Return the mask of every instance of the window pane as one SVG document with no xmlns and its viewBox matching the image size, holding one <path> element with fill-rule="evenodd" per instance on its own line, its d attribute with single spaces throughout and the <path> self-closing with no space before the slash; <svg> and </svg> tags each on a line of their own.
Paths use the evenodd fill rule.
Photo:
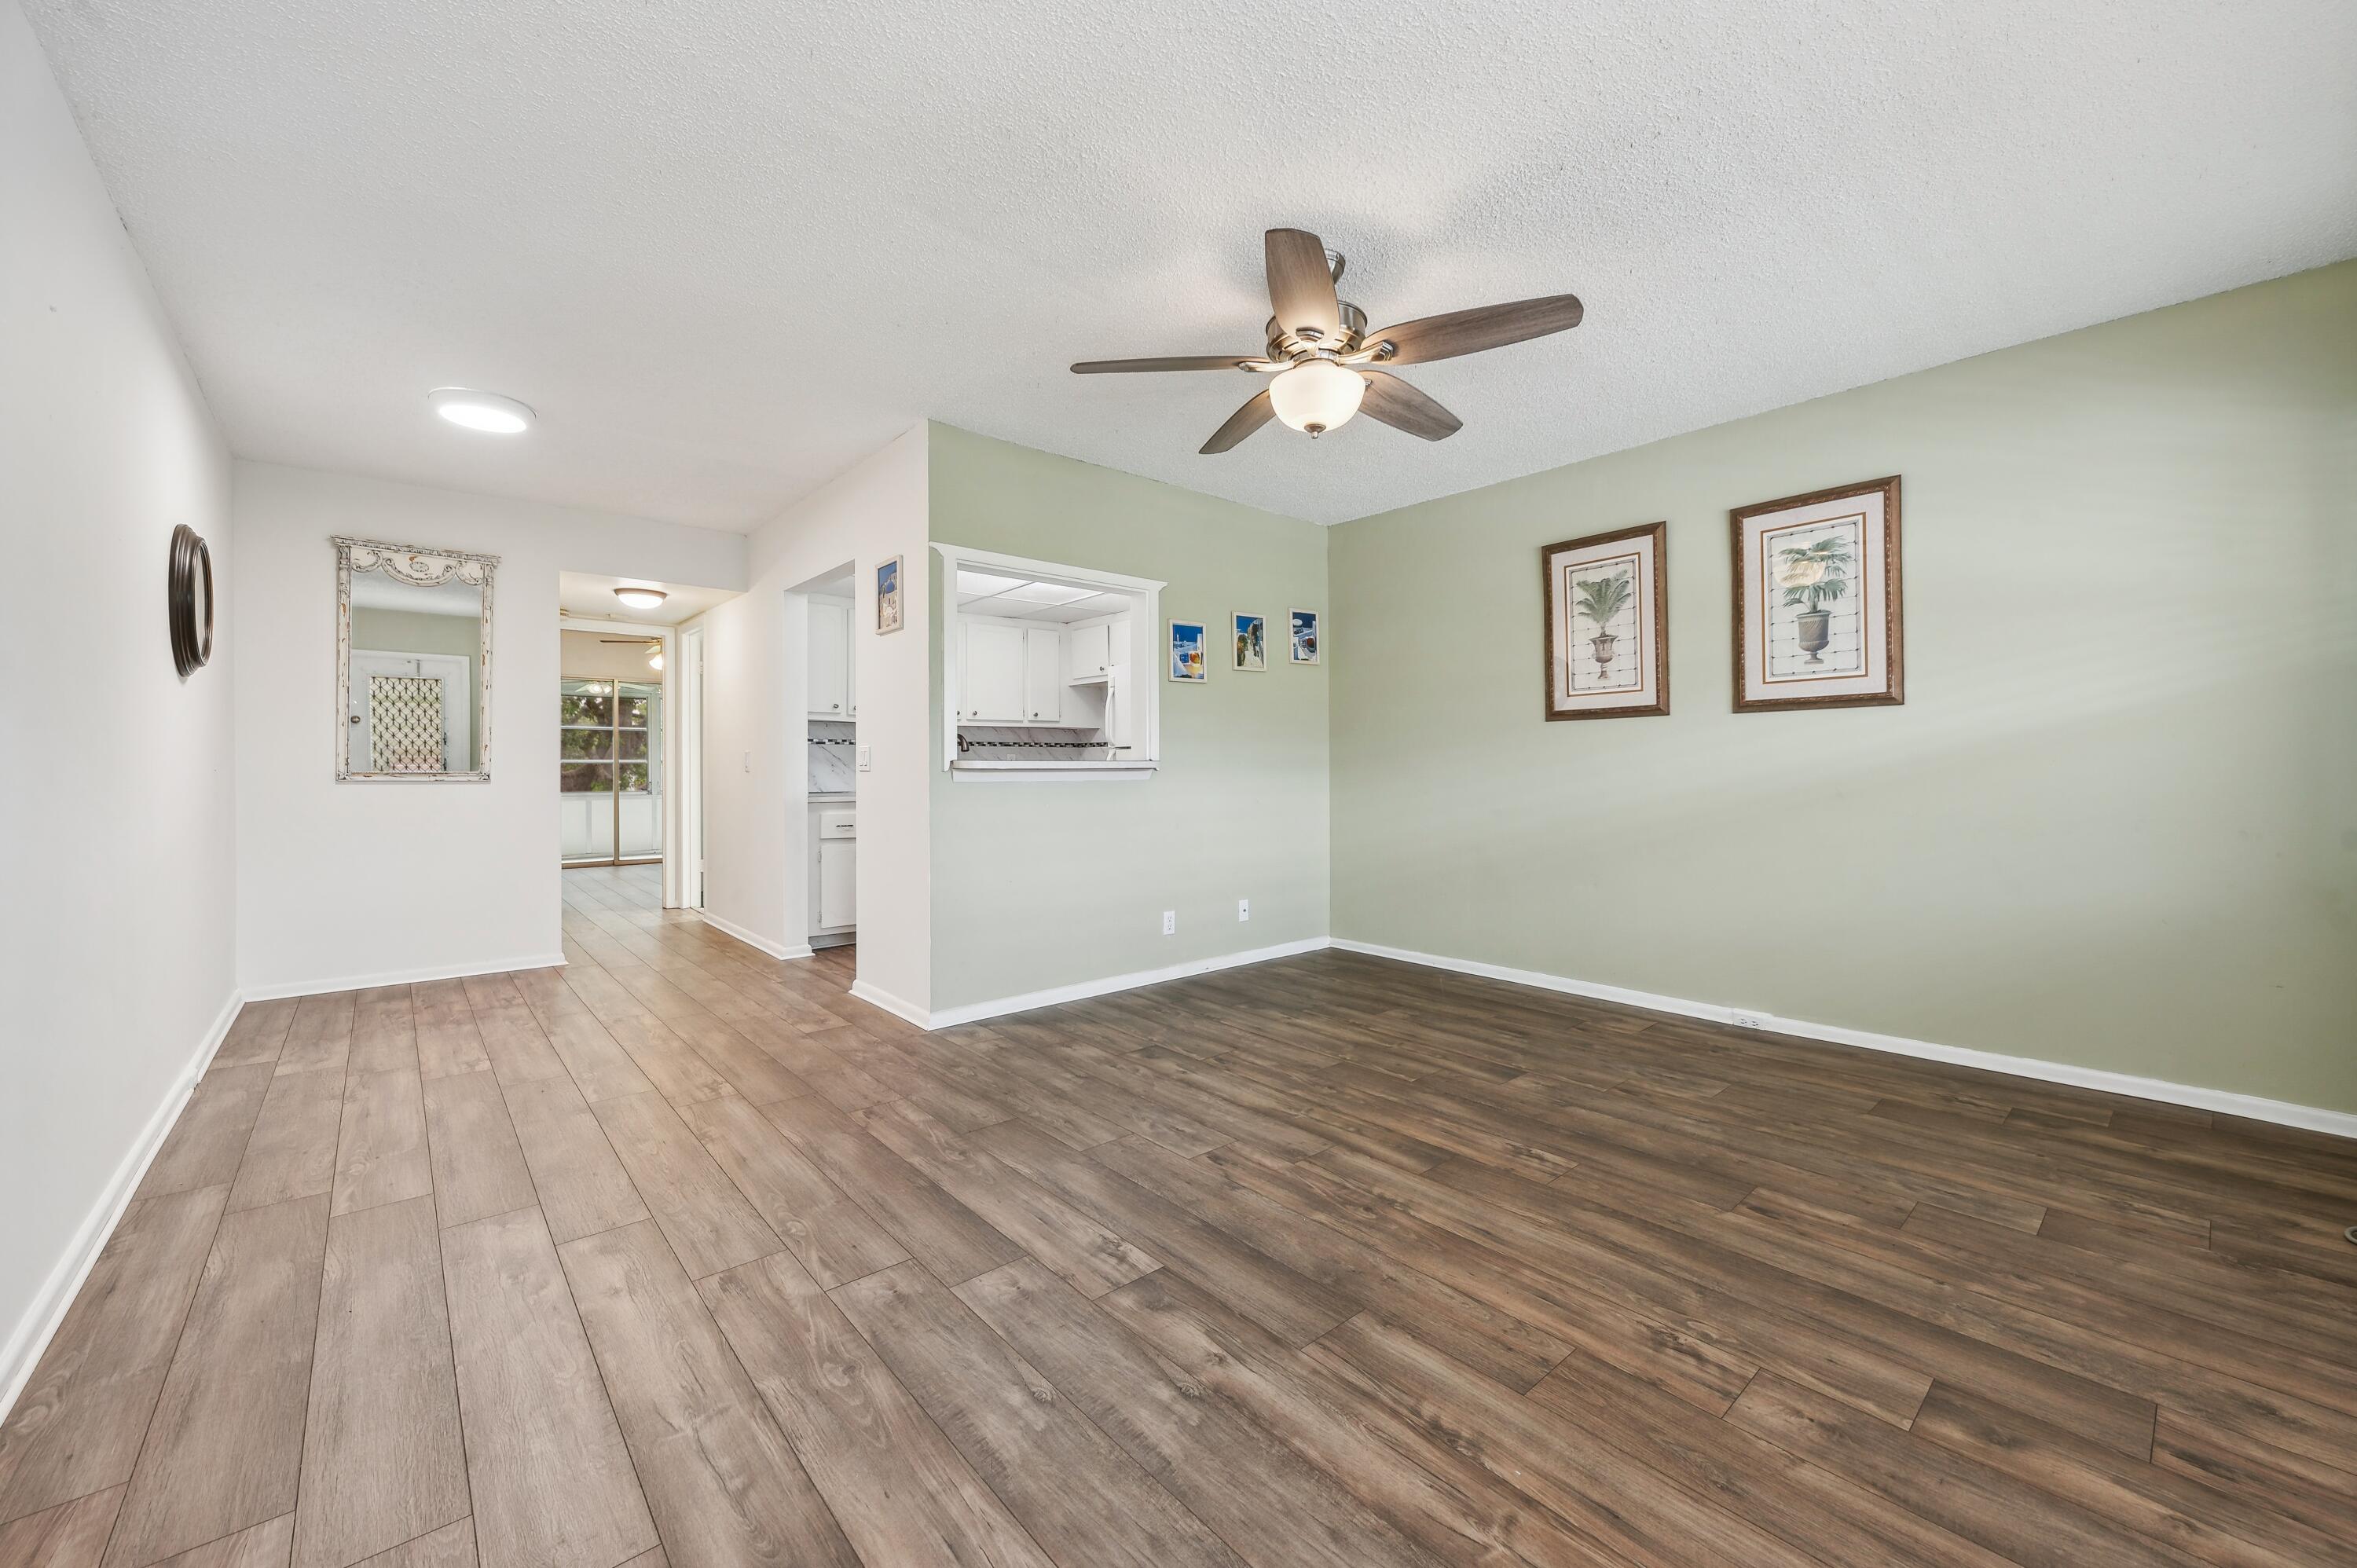
<svg viewBox="0 0 2357 1568">
<path fill-rule="evenodd" d="M 560 731 L 560 756 L 566 758 L 609 758 L 612 755 L 612 731 L 602 728 L 567 728 Z"/>
<path fill-rule="evenodd" d="M 646 791 L 649 786 L 649 775 L 647 766 L 642 763 L 625 763 L 620 765 L 621 789 L 625 791 Z"/>
<path fill-rule="evenodd" d="M 625 729 L 619 732 L 620 756 L 625 758 L 645 758 L 649 756 L 648 744 L 649 738 L 648 732 L 642 729 L 638 730 Z"/>
<path fill-rule="evenodd" d="M 561 765 L 561 793 L 610 793 L 613 789 L 613 765 L 609 763 L 575 763 Z"/>
<path fill-rule="evenodd" d="M 621 712 L 620 724 L 626 727 L 647 727 L 649 703 L 646 697 L 625 695 L 621 701 Z"/>
<path fill-rule="evenodd" d="M 561 696 L 560 724 L 598 725 L 610 724 L 612 716 L 612 697 L 604 687 L 589 688 L 583 683 L 576 683 Z"/>
</svg>

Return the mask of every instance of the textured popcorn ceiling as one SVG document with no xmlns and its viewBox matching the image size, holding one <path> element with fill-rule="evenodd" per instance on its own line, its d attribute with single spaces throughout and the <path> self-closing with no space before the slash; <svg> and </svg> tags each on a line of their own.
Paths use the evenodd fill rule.
<svg viewBox="0 0 2357 1568">
<path fill-rule="evenodd" d="M 1308 519 L 1340 521 L 2357 253 L 2357 6 L 2347 0 L 1763 0 L 1282 5 L 1266 0 L 24 0 L 234 447 L 244 456 L 748 529 L 925 416 Z M 1383 322 L 1568 288 L 1588 306 L 1576 333 L 1405 373 L 1465 418 L 1464 433 L 1434 446 L 1362 419 L 1316 444 L 1273 425 L 1220 458 L 1194 449 L 1261 382 L 1240 373 L 1076 379 L 1073 359 L 1257 349 L 1262 229 L 1308 226 L 1351 257 L 1344 292 Z M 446 382 L 496 389 L 536 405 L 543 423 L 522 441 L 472 436 L 431 419 L 423 394 Z"/>
</svg>

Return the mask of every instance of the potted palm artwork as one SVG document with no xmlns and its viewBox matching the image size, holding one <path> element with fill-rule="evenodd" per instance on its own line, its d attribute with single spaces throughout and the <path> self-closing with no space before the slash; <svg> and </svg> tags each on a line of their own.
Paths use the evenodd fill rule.
<svg viewBox="0 0 2357 1568">
<path fill-rule="evenodd" d="M 1780 549 L 1777 578 L 1785 607 L 1803 607 L 1797 618 L 1799 646 L 1810 664 L 1822 664 L 1822 652 L 1829 642 L 1831 610 L 1825 607 L 1846 596 L 1848 585 L 1846 573 L 1854 559 L 1846 535 L 1829 534 L 1804 547 Z"/>
<path fill-rule="evenodd" d="M 1598 632 L 1590 639 L 1591 649 L 1600 671 L 1609 669 L 1618 639 L 1608 629 L 1611 618 L 1629 604 L 1632 585 L 1626 571 L 1603 577 L 1573 581 L 1578 613 L 1594 622 Z"/>
</svg>

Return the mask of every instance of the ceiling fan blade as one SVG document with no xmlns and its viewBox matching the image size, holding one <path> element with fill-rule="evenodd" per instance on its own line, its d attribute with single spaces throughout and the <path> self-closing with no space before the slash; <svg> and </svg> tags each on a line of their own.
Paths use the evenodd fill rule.
<svg viewBox="0 0 2357 1568">
<path fill-rule="evenodd" d="M 1264 390 L 1241 406 L 1212 435 L 1200 450 L 1201 455 L 1212 455 L 1228 451 L 1275 417 L 1270 393 Z"/>
<path fill-rule="evenodd" d="M 1423 362 L 1478 352 L 1569 329 L 1580 324 L 1584 312 L 1579 299 L 1567 294 L 1459 311 L 1421 318 L 1369 334 L 1363 341 L 1371 347 L 1388 341 L 1395 351 L 1377 362 L 1393 365 Z"/>
<path fill-rule="evenodd" d="M 1265 235 L 1265 271 L 1275 316 L 1280 328 L 1313 341 L 1328 341 L 1340 334 L 1340 312 L 1332 274 L 1321 239 L 1312 233 L 1296 229 L 1271 229 Z"/>
<path fill-rule="evenodd" d="M 1125 360 L 1077 362 L 1071 367 L 1072 372 L 1080 374 L 1228 370 L 1239 369 L 1246 360 L 1255 359 L 1256 355 L 1231 355 L 1144 358 Z"/>
<path fill-rule="evenodd" d="M 1404 381 L 1379 371 L 1361 369 L 1359 372 L 1368 384 L 1359 411 L 1371 417 L 1429 441 L 1442 440 L 1463 427 L 1461 421 L 1431 397 Z"/>
</svg>

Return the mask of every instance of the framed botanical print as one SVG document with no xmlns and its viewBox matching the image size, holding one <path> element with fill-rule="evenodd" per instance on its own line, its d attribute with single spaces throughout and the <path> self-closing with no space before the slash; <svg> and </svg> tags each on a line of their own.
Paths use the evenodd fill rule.
<svg viewBox="0 0 2357 1568">
<path fill-rule="evenodd" d="M 1733 602 L 1735 712 L 1901 703 L 1903 698 L 1900 477 L 1889 478 L 1745 507 L 1730 512 L 1734 575 Z"/>
<path fill-rule="evenodd" d="M 1545 715 L 1548 721 L 1666 714 L 1669 710 L 1665 521 L 1544 545 L 1541 550 L 1545 613 Z"/>
<path fill-rule="evenodd" d="M 1241 671 L 1265 671 L 1267 667 L 1265 639 L 1265 618 L 1262 615 L 1233 611 L 1232 618 L 1234 669 Z"/>
</svg>

